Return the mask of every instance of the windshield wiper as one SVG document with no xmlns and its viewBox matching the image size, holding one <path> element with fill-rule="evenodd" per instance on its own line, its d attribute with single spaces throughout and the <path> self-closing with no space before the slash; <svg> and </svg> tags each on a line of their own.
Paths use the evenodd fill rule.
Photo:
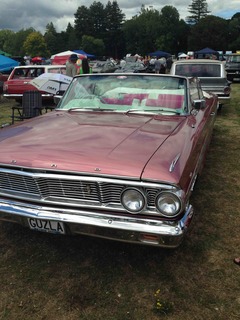
<svg viewBox="0 0 240 320">
<path fill-rule="evenodd" d="M 143 111 L 147 112 L 155 112 L 153 111 L 160 112 L 173 113 L 178 115 L 182 114 L 178 111 L 174 110 L 167 109 L 169 110 L 163 109 L 150 109 L 146 110 Z"/>
<path fill-rule="evenodd" d="M 158 109 L 141 109 L 143 110 L 139 109 L 130 109 L 126 111 L 125 114 L 137 112 L 135 113 L 141 113 L 145 114 L 150 112 L 151 113 L 160 112 L 173 113 L 177 115 L 178 115 L 182 114 L 178 111 L 174 110 Z"/>
<path fill-rule="evenodd" d="M 88 107 L 86 108 L 72 108 L 68 109 L 68 112 L 77 111 L 116 111 L 116 109 L 103 108 L 97 107 L 99 108 L 95 107 Z"/>
</svg>

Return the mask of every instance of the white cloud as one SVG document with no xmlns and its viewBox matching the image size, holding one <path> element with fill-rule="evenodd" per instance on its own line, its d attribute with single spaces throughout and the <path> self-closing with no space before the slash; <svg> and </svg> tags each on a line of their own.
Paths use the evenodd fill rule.
<svg viewBox="0 0 240 320">
<path fill-rule="evenodd" d="M 38 31 L 44 33 L 47 24 L 52 22 L 58 32 L 66 30 L 68 23 L 74 24 L 74 15 L 79 7 L 83 5 L 87 7 L 92 4 L 94 0 L 90 2 L 87 0 L 40 0 L 24 0 L 18 1 L 14 0 L 1 0 L 0 21 L 0 29 L 9 29 L 15 31 L 32 27 Z M 118 2 L 119 7 L 128 19 L 139 13 L 142 5 L 151 6 L 157 10 L 161 10 L 166 5 L 172 5 L 177 9 L 180 15 L 180 18 L 184 19 L 189 15 L 188 10 L 188 6 L 193 2 L 190 0 L 174 0 L 171 4 L 166 0 L 162 0 L 161 3 L 157 0 L 130 0 L 119 0 Z M 232 17 L 236 12 L 240 12 L 240 0 L 229 0 L 226 4 L 226 0 L 208 0 L 207 3 L 211 14 L 228 19 Z M 107 4 L 108 0 L 100 1 L 105 5 Z"/>
</svg>

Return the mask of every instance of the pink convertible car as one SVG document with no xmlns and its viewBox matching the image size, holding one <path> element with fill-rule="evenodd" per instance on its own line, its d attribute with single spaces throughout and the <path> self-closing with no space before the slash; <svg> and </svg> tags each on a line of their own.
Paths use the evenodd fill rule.
<svg viewBox="0 0 240 320">
<path fill-rule="evenodd" d="M 109 74 L 76 75 L 54 111 L 28 120 L 20 121 L 14 125 L 0 129 L 0 220 L 15 222 L 34 230 L 62 234 L 81 234 L 134 243 L 170 248 L 179 246 L 191 223 L 194 213 L 190 197 L 203 164 L 216 118 L 218 99 L 216 95 L 203 92 L 198 79 L 181 76 L 161 75 L 137 73 Z"/>
</svg>

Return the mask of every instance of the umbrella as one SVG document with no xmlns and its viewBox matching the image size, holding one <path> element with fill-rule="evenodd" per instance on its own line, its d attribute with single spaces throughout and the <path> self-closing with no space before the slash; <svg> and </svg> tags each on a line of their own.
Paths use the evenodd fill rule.
<svg viewBox="0 0 240 320">
<path fill-rule="evenodd" d="M 72 81 L 72 77 L 69 77 L 63 74 L 53 73 L 43 73 L 43 74 L 38 77 L 37 77 L 30 81 L 30 83 L 38 89 L 38 90 L 43 91 L 50 93 L 55 94 L 60 91 L 65 91 L 68 87 L 71 81 Z"/>
<path fill-rule="evenodd" d="M 44 59 L 42 57 L 38 56 L 35 57 L 30 60 L 33 62 L 40 62 Z"/>
</svg>

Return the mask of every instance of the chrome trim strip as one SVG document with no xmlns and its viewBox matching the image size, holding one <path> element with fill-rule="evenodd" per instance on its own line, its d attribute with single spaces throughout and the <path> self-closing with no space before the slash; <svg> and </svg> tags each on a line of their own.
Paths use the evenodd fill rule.
<svg viewBox="0 0 240 320">
<path fill-rule="evenodd" d="M 12 169 L 6 169 L 2 167 L 0 167 L 0 172 L 19 175 L 26 176 L 34 178 L 45 178 L 54 179 L 73 180 L 78 181 L 78 180 L 90 182 L 102 182 L 118 184 L 123 185 L 121 184 L 126 184 L 129 186 L 145 187 L 154 188 L 158 188 L 170 190 L 176 190 L 178 189 L 174 186 L 161 183 L 156 183 L 139 181 L 135 180 L 127 180 L 110 177 L 106 177 L 90 176 L 85 176 L 84 173 L 77 175 L 70 174 L 52 173 L 44 173 L 30 172 Z M 40 170 L 41 172 L 41 169 L 34 169 L 34 171 Z M 65 172 L 68 173 L 70 172 Z"/>
<path fill-rule="evenodd" d="M 177 163 L 179 159 L 181 154 L 179 154 L 181 153 L 177 154 L 175 158 L 173 159 L 171 164 L 169 168 L 169 172 L 173 172 L 176 164 L 177 164 Z"/>
</svg>

